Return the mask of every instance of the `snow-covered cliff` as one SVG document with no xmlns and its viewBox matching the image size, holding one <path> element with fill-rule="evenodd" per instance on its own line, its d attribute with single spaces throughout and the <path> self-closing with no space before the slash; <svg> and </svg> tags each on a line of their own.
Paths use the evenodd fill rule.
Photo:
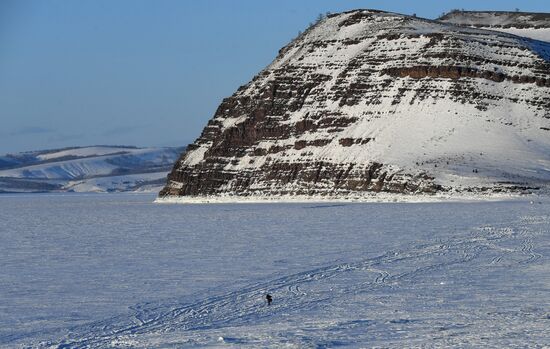
<svg viewBox="0 0 550 349">
<path fill-rule="evenodd" d="M 542 186 L 550 182 L 550 44 L 501 32 L 458 26 L 443 22 L 372 10 L 358 10 L 329 16 L 305 32 L 281 50 L 275 60 L 246 85 L 239 88 L 234 95 L 224 100 L 200 136 L 177 161 L 160 196 L 269 196 L 292 195 L 347 197 L 371 192 L 432 193 L 440 191 L 499 190 Z"/>
</svg>

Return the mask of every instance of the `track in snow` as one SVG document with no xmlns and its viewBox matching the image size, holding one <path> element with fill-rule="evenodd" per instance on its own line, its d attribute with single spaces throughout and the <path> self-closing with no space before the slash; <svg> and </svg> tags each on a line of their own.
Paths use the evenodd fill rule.
<svg viewBox="0 0 550 349">
<path fill-rule="evenodd" d="M 384 291 L 390 294 L 404 288 L 416 287 L 429 280 L 437 273 L 452 273 L 459 278 L 479 270 L 513 265 L 521 267 L 538 262 L 542 256 L 534 247 L 533 238 L 536 234 L 531 231 L 510 228 L 484 227 L 461 237 L 419 244 L 398 250 L 388 251 L 377 257 L 325 266 L 290 275 L 281 276 L 265 281 L 251 284 L 247 287 L 200 300 L 191 304 L 171 305 L 152 307 L 145 305 L 136 307 L 132 316 L 121 316 L 71 329 L 70 334 L 60 342 L 41 343 L 39 347 L 68 348 L 101 348 L 127 346 L 134 347 L 149 346 L 141 339 L 177 333 L 182 337 L 201 337 L 196 334 L 219 329 L 252 326 L 284 315 L 312 311 L 333 304 L 340 304 L 357 295 L 367 296 L 375 292 Z M 274 295 L 274 304 L 268 307 L 263 298 L 267 291 Z M 389 321 L 392 326 L 409 324 L 410 320 L 397 319 Z M 352 322 L 339 327 L 366 325 L 370 322 Z M 231 339 L 224 338 L 225 343 L 231 343 Z"/>
</svg>

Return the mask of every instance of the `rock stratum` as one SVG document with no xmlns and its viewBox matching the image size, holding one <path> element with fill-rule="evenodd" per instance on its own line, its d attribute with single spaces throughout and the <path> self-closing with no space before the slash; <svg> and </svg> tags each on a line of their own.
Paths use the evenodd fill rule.
<svg viewBox="0 0 550 349">
<path fill-rule="evenodd" d="M 440 192 L 495 191 L 537 188 L 550 184 L 550 42 L 498 31 L 496 23 L 490 30 L 477 28 L 475 17 L 466 23 L 454 17 L 431 20 L 373 10 L 356 10 L 329 16 L 308 29 L 281 50 L 275 60 L 249 82 L 223 101 L 199 137 L 176 162 L 159 197 L 244 197 L 287 196 L 356 197 L 375 192 L 414 194 L 430 194 Z M 523 15 L 521 25 L 523 29 L 539 30 L 549 16 L 539 16 L 531 28 Z"/>
</svg>

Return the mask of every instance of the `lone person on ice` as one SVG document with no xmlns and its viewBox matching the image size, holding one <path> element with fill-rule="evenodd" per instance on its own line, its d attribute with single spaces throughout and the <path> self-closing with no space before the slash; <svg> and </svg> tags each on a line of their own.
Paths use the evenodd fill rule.
<svg viewBox="0 0 550 349">
<path fill-rule="evenodd" d="M 272 301 L 272 296 L 270 294 L 266 294 L 266 298 L 268 305 L 271 305 Z"/>
</svg>

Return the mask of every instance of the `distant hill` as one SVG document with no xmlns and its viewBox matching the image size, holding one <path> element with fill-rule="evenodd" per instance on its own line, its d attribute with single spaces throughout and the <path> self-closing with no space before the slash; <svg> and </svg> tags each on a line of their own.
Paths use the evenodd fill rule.
<svg viewBox="0 0 550 349">
<path fill-rule="evenodd" d="M 464 11 L 454 10 L 442 16 L 438 20 L 444 23 L 493 30 L 544 41 L 550 42 L 550 13 L 544 13 L 508 12 L 500 11 Z"/>
<path fill-rule="evenodd" d="M 26 152 L 5 155 L 0 157 L 0 193 L 41 192 L 108 192 L 131 191 L 158 191 L 165 182 L 167 173 L 185 147 L 141 148 L 130 146 L 90 146 Z"/>
</svg>

